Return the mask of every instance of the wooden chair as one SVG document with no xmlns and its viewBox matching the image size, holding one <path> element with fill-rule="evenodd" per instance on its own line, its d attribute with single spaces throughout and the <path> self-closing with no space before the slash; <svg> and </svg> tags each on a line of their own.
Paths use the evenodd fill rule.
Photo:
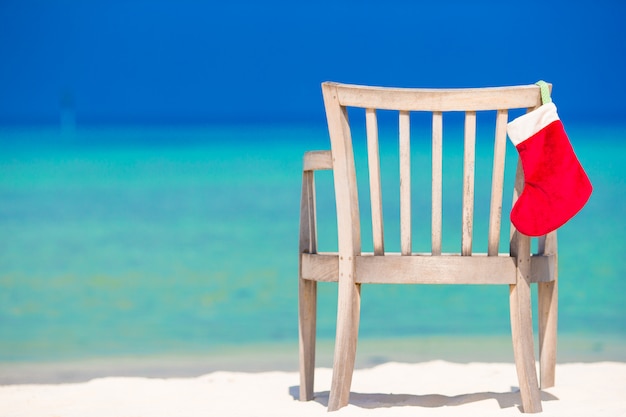
<svg viewBox="0 0 626 417">
<path fill-rule="evenodd" d="M 412 89 L 359 86 L 325 82 L 322 87 L 332 151 L 307 152 L 304 157 L 299 248 L 300 257 L 299 282 L 300 400 L 313 400 L 317 290 L 317 281 L 338 281 L 338 312 L 332 381 L 328 409 L 334 411 L 348 404 L 356 351 L 360 311 L 360 286 L 369 283 L 436 284 L 497 284 L 509 286 L 510 315 L 514 355 L 524 413 L 542 411 L 534 354 L 531 309 L 531 283 L 538 283 L 538 317 L 541 388 L 554 386 L 556 355 L 557 300 L 557 232 L 538 238 L 537 254 L 532 256 L 530 238 L 521 234 L 511 225 L 509 253 L 499 253 L 507 123 L 510 109 L 533 109 L 541 105 L 540 88 L 535 85 L 471 89 Z M 432 247 L 430 253 L 418 254 L 412 252 L 411 197 L 410 112 L 428 112 L 432 114 Z M 459 254 L 442 254 L 442 121 L 444 112 L 464 112 L 462 230 Z M 389 253 L 384 248 L 377 109 L 396 110 L 399 116 L 400 215 L 400 253 Z M 494 150 L 487 246 L 487 253 L 479 254 L 472 251 L 473 230 L 476 112 L 490 110 L 496 113 Z M 354 154 L 348 108 L 365 108 L 365 116 L 374 253 L 363 253 L 361 247 L 361 225 Z M 338 253 L 317 253 L 314 172 L 318 170 L 333 170 L 337 217 Z M 513 196 L 514 203 L 524 186 L 523 171 L 518 160 Z"/>
</svg>

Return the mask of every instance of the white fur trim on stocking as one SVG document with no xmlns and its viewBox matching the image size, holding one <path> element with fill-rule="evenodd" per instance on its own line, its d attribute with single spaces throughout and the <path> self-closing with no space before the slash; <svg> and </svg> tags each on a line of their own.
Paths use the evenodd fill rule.
<svg viewBox="0 0 626 417">
<path fill-rule="evenodd" d="M 521 116 L 507 124 L 507 130 L 509 137 L 514 145 L 516 146 L 525 140 L 533 136 L 551 123 L 555 121 L 559 120 L 555 103 L 551 102 L 541 106 L 533 111 Z"/>
</svg>

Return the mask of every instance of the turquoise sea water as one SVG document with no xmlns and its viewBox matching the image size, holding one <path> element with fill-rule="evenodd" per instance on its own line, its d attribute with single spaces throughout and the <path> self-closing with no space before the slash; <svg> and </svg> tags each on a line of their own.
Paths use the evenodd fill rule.
<svg viewBox="0 0 626 417">
<path fill-rule="evenodd" d="M 189 355 L 236 346 L 251 352 L 262 343 L 297 344 L 297 252 L 302 152 L 329 148 L 325 126 L 279 126 L 218 126 L 199 128 L 86 128 L 63 134 L 57 129 L 2 129 L 0 137 L 0 362 L 160 354 Z M 626 126 L 586 125 L 567 126 L 573 145 L 594 186 L 594 195 L 581 213 L 559 231 L 560 263 L 560 333 L 565 337 L 594 340 L 611 339 L 626 346 L 626 264 L 624 260 L 626 228 Z M 507 288 L 502 287 L 364 286 L 360 335 L 366 340 L 409 337 L 468 337 L 508 335 L 509 327 Z M 335 250 L 332 178 L 328 171 L 317 176 L 321 249 Z M 334 337 L 335 285 L 320 285 L 318 333 L 321 340 Z M 396 179 L 384 177 L 388 249 L 397 249 Z M 444 165 L 444 189 L 460 190 L 461 154 L 452 148 L 453 158 Z M 460 214 L 457 222 L 444 223 L 444 252 L 457 250 L 455 237 L 460 234 Z M 424 187 L 426 198 L 417 192 L 413 204 L 417 213 L 429 207 L 429 177 L 415 177 L 414 188 Z M 413 146 L 414 166 L 429 165 L 429 156 L 419 142 Z M 382 165 L 397 163 L 397 156 L 391 142 L 382 143 Z M 478 156 L 477 180 L 488 174 L 489 155 Z M 514 172 L 516 150 L 509 145 L 507 176 Z M 445 213 L 459 211 L 460 200 L 445 201 Z M 415 238 L 414 251 L 427 250 L 428 238 Z M 483 213 L 482 197 L 486 191 L 477 188 L 477 217 Z M 428 227 L 430 220 L 416 216 L 414 228 Z M 363 228 L 364 250 L 372 246 L 367 227 Z M 477 218 L 476 234 L 487 227 Z M 485 243 L 477 239 L 475 249 L 484 251 Z M 362 204 L 362 216 L 369 212 Z"/>
</svg>

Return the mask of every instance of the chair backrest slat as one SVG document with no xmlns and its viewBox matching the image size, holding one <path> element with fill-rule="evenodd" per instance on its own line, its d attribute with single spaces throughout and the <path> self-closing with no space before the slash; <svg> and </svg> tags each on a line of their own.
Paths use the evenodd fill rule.
<svg viewBox="0 0 626 417">
<path fill-rule="evenodd" d="M 465 115 L 464 146 L 463 192 L 462 215 L 462 255 L 467 256 L 471 255 L 472 251 L 472 243 L 474 204 L 474 184 L 475 162 L 476 123 L 476 112 L 472 111 L 467 111 Z"/>
<path fill-rule="evenodd" d="M 410 255 L 412 251 L 411 214 L 411 168 L 410 141 L 410 113 L 407 111 L 400 111 L 399 116 L 399 143 L 400 165 L 400 213 L 401 235 L 401 251 L 402 255 Z"/>
<path fill-rule="evenodd" d="M 379 144 L 378 137 L 378 126 L 376 110 L 369 108 L 366 111 L 366 128 L 368 161 L 370 181 L 370 192 L 374 254 L 379 255 L 384 255 L 384 235 L 382 209 L 382 195 L 380 169 Z"/>
<path fill-rule="evenodd" d="M 432 117 L 432 203 L 431 226 L 431 253 L 434 255 L 441 255 L 442 247 L 442 178 L 443 144 L 443 127 L 442 112 L 433 112 Z"/>
<path fill-rule="evenodd" d="M 494 152 L 492 176 L 492 183 L 490 207 L 489 221 L 488 252 L 488 256 L 497 256 L 499 251 L 499 244 L 501 228 L 502 202 L 503 196 L 504 178 L 506 139 L 506 127 L 508 119 L 508 110 L 497 110 L 494 148 Z"/>
</svg>

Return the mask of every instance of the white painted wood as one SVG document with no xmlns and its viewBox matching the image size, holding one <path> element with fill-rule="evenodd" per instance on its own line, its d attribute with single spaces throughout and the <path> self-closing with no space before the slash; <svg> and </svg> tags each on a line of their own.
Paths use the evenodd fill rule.
<svg viewBox="0 0 626 417">
<path fill-rule="evenodd" d="M 551 281 L 538 283 L 538 306 L 539 348 L 541 389 L 543 389 L 555 386 L 555 380 L 557 344 L 558 306 L 558 266 L 557 243 L 557 231 L 553 231 L 543 239 L 543 243 L 540 248 L 540 252 L 546 257 L 552 257 L 551 267 L 548 272 L 552 274 Z"/>
<path fill-rule="evenodd" d="M 516 283 L 510 286 L 510 308 L 511 328 L 514 356 L 522 400 L 522 405 L 524 413 L 533 413 L 542 411 L 539 388 L 535 365 L 530 292 L 531 263 L 530 250 L 530 238 L 520 233 L 511 224 L 511 235 L 510 250 L 511 256 L 515 258 L 517 266 Z M 523 190 L 524 180 L 523 168 L 519 157 L 514 188 L 513 203 L 514 205 Z"/>
<path fill-rule="evenodd" d="M 488 255 L 493 256 L 498 255 L 500 239 L 504 177 L 505 164 L 506 136 L 506 128 L 508 117 L 508 110 L 498 110 L 496 117 L 496 129 L 494 145 L 494 155 L 492 175 L 492 182 L 490 206 L 488 245 Z"/>
<path fill-rule="evenodd" d="M 316 295 L 314 289 L 317 281 L 338 281 L 337 329 L 329 410 L 336 410 L 348 404 L 356 350 L 361 300 L 360 291 L 362 283 L 497 284 L 510 286 L 510 309 L 513 343 L 524 412 L 540 412 L 541 406 L 534 360 L 530 290 L 531 282 L 539 285 L 539 315 L 542 385 L 554 384 L 554 366 L 556 354 L 556 301 L 558 280 L 556 242 L 549 237 L 540 242 L 540 254 L 530 257 L 530 239 L 511 227 L 510 254 L 498 254 L 501 220 L 506 117 L 509 108 L 535 108 L 541 104 L 539 88 L 535 85 L 497 88 L 440 90 L 383 88 L 324 83 L 322 87 L 332 151 L 319 151 L 305 155 L 301 220 L 299 284 L 301 398 L 307 400 L 313 397 L 314 331 Z M 442 195 L 443 111 L 464 111 L 466 115 L 464 145 L 463 224 L 461 250 L 456 254 L 443 254 L 441 248 L 442 220 Z M 411 198 L 410 111 L 432 111 L 432 248 L 429 254 L 412 254 Z M 400 188 L 400 253 L 392 254 L 384 250 L 381 173 L 376 109 L 399 110 Z M 476 110 L 497 110 L 487 255 L 472 253 L 476 122 Z M 346 105 L 366 108 L 374 254 L 361 254 L 360 220 L 353 148 Z M 337 253 L 317 253 L 315 231 L 314 171 L 333 168 L 339 249 Z M 523 170 L 519 162 L 513 199 L 514 203 L 524 188 Z"/>
<path fill-rule="evenodd" d="M 370 193 L 372 220 L 373 243 L 375 255 L 384 255 L 384 236 L 382 206 L 382 198 L 381 181 L 377 118 L 375 109 L 366 109 L 366 126 L 367 138 L 368 160 L 370 187 Z"/>
<path fill-rule="evenodd" d="M 299 336 L 300 390 L 300 400 L 304 401 L 313 400 L 316 333 L 317 282 L 303 279 L 303 254 L 314 254 L 317 250 L 315 202 L 315 188 L 313 172 L 304 170 L 301 200 L 300 221 L 300 237 L 299 250 L 300 254 L 299 267 Z"/>
<path fill-rule="evenodd" d="M 388 253 L 376 260 L 368 259 L 376 256 L 372 253 L 366 253 L 356 258 L 357 270 L 356 283 L 426 284 L 439 283 L 453 284 L 457 283 L 470 284 L 511 284 L 514 278 L 508 276 L 472 278 L 470 272 L 468 276 L 456 277 L 457 273 L 467 273 L 460 267 L 465 263 L 467 268 L 475 267 L 484 271 L 491 271 L 501 274 L 510 274 L 506 270 L 514 258 L 503 254 L 497 256 L 489 256 L 485 253 L 481 254 L 474 253 L 469 261 L 470 257 L 461 257 L 457 254 L 442 254 L 443 261 L 438 260 L 438 256 L 433 256 L 428 253 L 415 253 L 410 257 L 403 256 L 399 253 Z M 339 274 L 339 255 L 335 253 L 322 253 L 310 254 L 304 253 L 301 257 L 302 261 L 301 272 L 302 279 L 324 282 L 337 282 Z M 530 257 L 530 281 L 534 283 L 555 281 L 556 277 L 556 254 L 547 254 Z M 358 272 L 364 270 L 365 265 L 374 265 L 376 269 L 382 271 L 387 268 L 387 272 Z M 448 271 L 440 274 L 441 268 L 452 268 Z M 500 260 L 483 260 L 488 257 L 498 258 Z M 406 272 L 395 272 L 403 268 L 407 268 Z"/>
<path fill-rule="evenodd" d="M 389 88 L 327 83 L 323 84 L 333 84 L 337 86 L 338 99 L 341 105 L 357 107 L 407 111 L 472 111 L 534 107 L 542 104 L 539 89 L 535 84 L 531 85 L 507 87 L 452 89 Z"/>
<path fill-rule="evenodd" d="M 399 123 L 400 175 L 400 213 L 401 235 L 401 253 L 404 255 L 410 255 L 412 251 L 412 241 L 411 236 L 412 232 L 411 219 L 411 168 L 410 145 L 410 113 L 402 110 L 399 114 Z"/>
<path fill-rule="evenodd" d="M 315 185 L 313 172 L 309 171 L 304 171 L 301 197 L 300 216 L 300 239 L 299 243 L 300 253 L 315 253 L 317 244 L 316 227 L 315 196 Z"/>
<path fill-rule="evenodd" d="M 359 254 L 361 249 L 360 226 L 360 219 L 358 201 L 358 195 L 352 141 L 348 119 L 347 109 L 341 107 L 338 100 L 337 85 L 324 83 L 322 87 L 332 151 L 335 193 L 337 212 L 338 240 L 339 253 L 345 256 L 353 256 Z"/>
<path fill-rule="evenodd" d="M 464 257 L 457 255 L 445 255 L 435 256 L 429 255 L 397 256 L 386 255 L 385 257 L 363 256 L 358 258 L 356 264 L 357 282 L 364 283 L 392 283 L 407 284 L 411 283 L 434 284 L 509 284 L 515 281 L 515 260 L 508 256 L 496 257 L 480 256 Z"/>
<path fill-rule="evenodd" d="M 334 365 L 328 409 L 332 411 L 347 405 L 356 352 L 356 340 L 358 331 L 360 304 L 360 284 L 355 284 L 355 256 L 361 252 L 360 220 L 353 148 L 347 109 L 340 106 L 336 85 L 324 84 L 322 86 L 333 159 L 333 172 L 337 210 L 339 262 L 338 302 Z"/>
<path fill-rule="evenodd" d="M 301 274 L 303 279 L 325 282 L 337 282 L 339 274 L 339 254 L 329 254 L 321 253 L 313 255 L 303 254 L 301 257 L 302 261 Z"/>
<path fill-rule="evenodd" d="M 530 271 L 530 238 L 517 232 L 514 237 L 516 241 L 516 264 L 517 268 L 516 283 L 510 286 L 510 307 L 511 327 L 514 355 L 524 413 L 534 413 L 542 411 L 540 394 L 536 371 L 533 341 L 533 328 L 531 310 Z"/>
<path fill-rule="evenodd" d="M 432 119 L 432 199 L 431 222 L 431 250 L 433 255 L 441 255 L 442 247 L 442 171 L 443 149 L 442 145 L 443 141 L 443 120 L 441 112 L 433 112 Z"/>
<path fill-rule="evenodd" d="M 520 158 L 518 157 L 512 200 L 512 208 L 517 201 L 523 190 L 524 184 L 524 175 L 522 163 Z M 517 231 L 512 223 L 510 223 L 510 252 L 511 256 L 517 256 L 518 251 L 517 246 L 518 240 L 516 239 Z"/>
<path fill-rule="evenodd" d="M 464 151 L 463 197 L 462 210 L 462 255 L 466 256 L 470 256 L 472 252 L 473 224 L 474 200 L 474 184 L 475 162 L 476 119 L 476 113 L 472 111 L 467 111 L 465 114 Z"/>
<path fill-rule="evenodd" d="M 311 401 L 314 397 L 314 380 L 315 358 L 316 332 L 317 298 L 317 282 L 299 279 L 299 335 L 300 379 L 300 388 L 299 399 L 302 401 Z"/>
<path fill-rule="evenodd" d="M 557 277 L 557 268 L 556 270 L 557 259 L 556 254 L 547 254 L 543 255 L 535 255 L 530 258 L 530 279 L 532 283 L 545 283 L 554 281 Z"/>
<path fill-rule="evenodd" d="M 335 411 L 347 405 L 349 400 L 351 383 L 355 361 L 360 313 L 360 293 L 361 285 L 353 283 L 355 262 L 349 259 L 340 258 L 339 267 L 340 273 L 338 285 L 338 296 L 337 325 L 333 366 L 333 373 L 329 398 L 328 411 Z M 344 277 L 348 273 L 352 274 L 352 277 Z"/>
<path fill-rule="evenodd" d="M 331 151 L 310 151 L 305 153 L 304 157 L 303 170 L 306 171 L 324 170 L 328 170 L 332 169 L 332 155 Z"/>
</svg>

